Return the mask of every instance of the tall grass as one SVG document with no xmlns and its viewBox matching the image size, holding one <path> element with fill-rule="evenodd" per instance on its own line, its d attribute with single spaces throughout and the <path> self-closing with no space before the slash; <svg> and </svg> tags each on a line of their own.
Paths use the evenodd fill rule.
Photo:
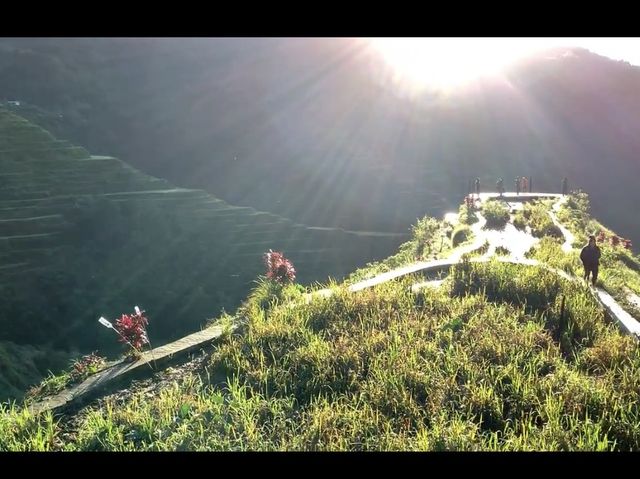
<svg viewBox="0 0 640 479">
<path fill-rule="evenodd" d="M 240 311 L 247 322 L 242 331 L 225 335 L 210 355 L 202 374 L 186 373 L 153 394 L 140 389 L 127 397 L 113 396 L 57 423 L 49 413 L 36 417 L 16 405 L 0 410 L 0 450 L 389 450 L 638 450 L 640 446 L 640 352 L 637 343 L 611 325 L 587 289 L 543 268 L 493 262 L 472 264 L 465 256 L 439 289 L 424 288 L 412 293 L 412 284 L 427 279 L 416 275 L 351 294 L 344 285 L 330 284 L 334 295 L 301 302 L 303 291 L 292 287 L 278 288 L 260 281 Z M 580 269 L 576 251 L 565 255 L 557 241 L 545 236 L 529 254 L 550 266 L 573 272 Z M 415 255 L 414 243 L 405 249 L 406 255 Z"/>
<path fill-rule="evenodd" d="M 186 375 L 151 397 L 142 390 L 123 403 L 115 398 L 85 411 L 69 439 L 59 440 L 64 426 L 45 417 L 19 422 L 20 409 L 3 410 L 2 448 L 86 450 L 626 450 L 640 447 L 640 409 L 640 358 L 636 344 L 606 323 L 600 310 L 585 290 L 542 269 L 497 263 L 460 265 L 440 290 L 427 288 L 411 293 L 412 280 L 396 281 L 354 294 L 334 285 L 335 295 L 293 308 L 272 303 L 267 316 L 259 307 L 246 308 L 248 324 L 244 335 L 229 334 L 211 355 L 205 375 Z"/>
</svg>

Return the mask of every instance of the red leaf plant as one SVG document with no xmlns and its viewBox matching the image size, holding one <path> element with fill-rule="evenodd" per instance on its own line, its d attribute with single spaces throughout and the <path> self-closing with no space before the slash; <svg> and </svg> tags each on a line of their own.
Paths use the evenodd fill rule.
<svg viewBox="0 0 640 479">
<path fill-rule="evenodd" d="M 124 314 L 120 318 L 116 320 L 114 327 L 120 335 L 120 341 L 130 345 L 138 352 L 139 352 L 144 345 L 149 343 L 146 328 L 148 324 L 148 320 L 144 315 L 145 311 L 136 310 L 138 311 L 130 315 Z"/>
<path fill-rule="evenodd" d="M 472 195 L 467 195 L 465 198 L 464 202 L 467 207 L 472 210 L 476 209 L 475 208 L 475 200 Z"/>
<path fill-rule="evenodd" d="M 74 361 L 72 367 L 71 376 L 73 380 L 78 381 L 96 372 L 106 363 L 106 359 L 98 355 L 97 352 L 92 352 L 91 354 L 83 356 L 81 359 Z"/>
<path fill-rule="evenodd" d="M 281 284 L 294 281 L 296 272 L 294 267 L 290 260 L 286 259 L 282 253 L 270 250 L 265 253 L 263 257 L 267 270 L 266 274 L 267 278 L 275 281 Z"/>
</svg>

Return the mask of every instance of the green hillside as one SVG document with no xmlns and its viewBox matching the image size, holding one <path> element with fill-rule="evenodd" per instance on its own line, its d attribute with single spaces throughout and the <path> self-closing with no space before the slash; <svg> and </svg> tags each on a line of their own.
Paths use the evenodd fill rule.
<svg viewBox="0 0 640 479">
<path fill-rule="evenodd" d="M 132 310 L 135 304 L 147 310 L 151 319 L 150 338 L 155 346 L 199 329 L 209 319 L 224 310 L 235 310 L 246 295 L 258 274 L 263 270 L 262 255 L 267 249 L 281 250 L 295 262 L 300 283 L 307 284 L 333 277 L 339 278 L 374 258 L 382 258 L 398 246 L 404 235 L 379 236 L 333 229 L 315 229 L 247 207 L 235 207 L 203 191 L 177 188 L 166 181 L 145 175 L 114 157 L 92 155 L 86 150 L 59 139 L 28 121 L 0 107 L 0 296 L 3 305 L 0 311 L 0 398 L 17 397 L 50 370 L 57 371 L 71 356 L 99 349 L 104 353 L 120 353 L 119 345 L 113 345 L 112 333 L 99 326 L 96 319 L 102 315 L 111 318 Z M 18 378 L 10 371 L 24 368 L 31 372 Z M 25 355 L 15 352 L 29 346 L 33 354 Z M 29 367 L 21 363 L 23 356 Z"/>
<path fill-rule="evenodd" d="M 620 325 L 602 307 L 593 292 L 604 288 L 617 295 L 640 294 L 639 258 L 615 241 L 602 240 L 601 278 L 595 290 L 583 283 L 577 259 L 585 231 L 611 233 L 590 216 L 587 195 L 579 194 L 521 205 L 521 200 L 505 205 L 510 221 L 503 225 L 481 224 L 499 208 L 489 199 L 473 215 L 463 206 L 459 218 L 472 224 L 466 241 L 436 249 L 443 231 L 460 230 L 431 218 L 420 221 L 414 229 L 414 237 L 392 257 L 354 273 L 350 282 L 329 284 L 323 293 L 305 297 L 294 285 L 276 289 L 266 281 L 256 287 L 236 315 L 242 327 L 224 335 L 204 355 L 60 416 L 46 413 L 36 417 L 21 406 L 6 407 L 0 415 L 0 450 L 527 450 L 638 450 L 640 446 L 640 351 L 635 337 L 621 333 Z M 437 276 L 420 271 L 359 291 L 353 282 L 423 260 L 426 254 L 458 259 L 447 275 Z M 553 210 L 576 239 L 574 247 L 545 223 Z M 518 256 L 519 245 L 509 239 L 526 237 L 533 241 L 524 258 Z M 503 263 L 506 254 L 519 264 Z M 478 256 L 487 256 L 485 262 L 473 263 Z"/>
</svg>

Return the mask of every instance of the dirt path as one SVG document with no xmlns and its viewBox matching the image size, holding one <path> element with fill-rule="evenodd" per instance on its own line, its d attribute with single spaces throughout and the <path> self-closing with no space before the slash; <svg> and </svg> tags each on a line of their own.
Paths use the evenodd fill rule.
<svg viewBox="0 0 640 479">
<path fill-rule="evenodd" d="M 555 214 L 566 201 L 568 197 L 564 196 L 558 201 L 553 205 L 552 211 L 549 211 L 549 215 L 556 226 L 561 230 L 564 237 L 565 241 L 562 246 L 562 250 L 566 253 L 570 252 L 572 250 L 575 237 L 566 227 L 559 222 Z"/>
</svg>

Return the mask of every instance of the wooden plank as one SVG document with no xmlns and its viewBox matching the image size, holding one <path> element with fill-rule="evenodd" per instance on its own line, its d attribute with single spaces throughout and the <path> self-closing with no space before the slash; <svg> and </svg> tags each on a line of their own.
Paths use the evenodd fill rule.
<svg viewBox="0 0 640 479">
<path fill-rule="evenodd" d="M 201 346 L 218 338 L 222 335 L 224 330 L 222 326 L 213 326 L 147 352 L 143 353 L 142 357 L 134 362 L 119 361 L 114 364 L 90 377 L 83 382 L 44 400 L 28 406 L 29 410 L 35 414 L 47 411 L 61 411 L 79 403 L 88 401 L 97 395 L 120 383 L 124 379 L 129 378 L 135 375 L 154 373 L 164 367 L 168 366 L 171 360 L 189 353 Z M 234 330 L 238 327 L 237 323 L 231 325 L 230 330 Z"/>
</svg>

